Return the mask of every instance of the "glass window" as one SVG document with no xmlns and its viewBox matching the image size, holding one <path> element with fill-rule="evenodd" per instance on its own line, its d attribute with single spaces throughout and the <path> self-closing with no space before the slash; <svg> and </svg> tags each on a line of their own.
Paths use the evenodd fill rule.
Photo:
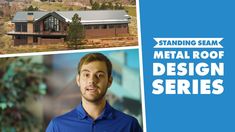
<svg viewBox="0 0 235 132">
<path fill-rule="evenodd" d="M 99 29 L 99 25 L 94 25 L 94 29 Z"/>
<path fill-rule="evenodd" d="M 103 29 L 107 29 L 107 25 L 102 25 L 101 28 Z"/>
<path fill-rule="evenodd" d="M 122 27 L 120 23 L 119 25 L 118 23 L 117 28 L 121 28 Z"/>
<path fill-rule="evenodd" d="M 109 25 L 109 28 L 114 28 L 114 25 Z"/>
<path fill-rule="evenodd" d="M 15 26 L 15 31 L 18 32 L 27 32 L 27 23 L 16 23 Z"/>
<path fill-rule="evenodd" d="M 40 24 L 38 23 L 34 23 L 34 32 L 40 32 Z"/>
<path fill-rule="evenodd" d="M 87 29 L 92 29 L 92 26 L 88 26 L 90 25 L 84 27 Z"/>
<path fill-rule="evenodd" d="M 44 20 L 44 31 L 49 31 L 56 32 L 60 31 L 60 29 L 59 20 L 56 18 L 52 16 L 49 17 Z"/>
<path fill-rule="evenodd" d="M 21 24 L 20 23 L 16 23 L 15 26 L 15 31 L 17 32 L 21 32 Z"/>
<path fill-rule="evenodd" d="M 18 39 L 27 39 L 27 37 L 23 35 L 16 35 L 15 38 Z"/>
<path fill-rule="evenodd" d="M 26 23 L 22 23 L 22 32 L 27 32 L 27 24 Z"/>
</svg>

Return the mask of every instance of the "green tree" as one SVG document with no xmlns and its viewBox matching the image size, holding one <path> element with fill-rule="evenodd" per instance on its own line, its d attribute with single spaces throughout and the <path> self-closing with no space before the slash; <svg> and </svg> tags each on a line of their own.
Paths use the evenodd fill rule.
<svg viewBox="0 0 235 132">
<path fill-rule="evenodd" d="M 26 11 L 38 11 L 38 7 L 35 7 L 35 9 L 32 5 L 30 6 L 29 7 L 24 10 Z"/>
<path fill-rule="evenodd" d="M 112 3 L 113 2 L 108 2 L 108 9 L 112 9 L 110 10 L 114 9 L 114 7 Z"/>
<path fill-rule="evenodd" d="M 117 4 L 116 2 L 114 8 L 115 10 L 124 9 L 123 5 L 121 3 L 117 2 Z"/>
<path fill-rule="evenodd" d="M 81 23 L 81 19 L 78 15 L 77 13 L 72 17 L 72 21 L 69 25 L 68 32 L 68 39 L 67 44 L 69 48 L 77 48 L 79 44 L 80 46 L 82 43 L 83 38 L 84 40 L 84 28 L 82 24 Z"/>
<path fill-rule="evenodd" d="M 35 7 L 34 10 L 37 11 L 40 9 L 37 7 Z"/>
<path fill-rule="evenodd" d="M 92 1 L 94 0 L 91 0 L 89 1 L 91 6 L 92 6 L 94 2 Z"/>
<path fill-rule="evenodd" d="M 27 11 L 34 11 L 34 7 L 32 5 L 28 7 Z"/>
<path fill-rule="evenodd" d="M 2 10 L 0 10 L 0 16 L 4 16 L 2 15 L 4 14 Z"/>
<path fill-rule="evenodd" d="M 129 2 L 133 5 L 136 5 L 136 0 L 132 0 Z"/>
<path fill-rule="evenodd" d="M 73 11 L 73 8 L 71 7 L 67 10 L 72 11 Z"/>
<path fill-rule="evenodd" d="M 106 2 L 103 2 L 100 7 L 101 10 L 105 10 L 108 9 L 108 6 Z"/>
<path fill-rule="evenodd" d="M 41 127 L 39 121 L 31 112 L 26 109 L 25 103 L 28 98 L 36 98 L 38 96 L 46 94 L 47 86 L 45 82 L 45 76 L 47 69 L 43 64 L 37 63 L 32 62 L 31 59 L 19 58 L 4 58 L 0 60 L 0 132 L 8 132 L 29 131 L 27 132 L 34 131 L 31 129 L 39 128 Z"/>
<path fill-rule="evenodd" d="M 100 8 L 100 4 L 98 2 L 94 2 L 92 5 L 92 10 L 99 10 Z"/>
</svg>

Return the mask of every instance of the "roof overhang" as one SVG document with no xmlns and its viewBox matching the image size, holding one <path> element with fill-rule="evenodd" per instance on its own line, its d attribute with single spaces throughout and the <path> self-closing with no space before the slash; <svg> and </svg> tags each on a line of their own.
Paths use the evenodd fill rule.
<svg viewBox="0 0 235 132">
<path fill-rule="evenodd" d="M 12 32 L 7 32 L 7 35 L 14 35 L 12 36 L 16 35 L 20 35 L 33 36 L 67 36 L 67 33 L 59 33 L 53 32 L 49 33 L 39 32 L 27 33 L 29 32 L 20 32 L 10 31 Z"/>
<path fill-rule="evenodd" d="M 33 22 L 35 22 L 40 21 L 50 16 L 54 16 L 55 17 L 61 21 L 62 21 L 66 22 L 65 18 L 59 15 L 59 14 L 55 12 L 51 12 L 38 19 Z"/>
</svg>

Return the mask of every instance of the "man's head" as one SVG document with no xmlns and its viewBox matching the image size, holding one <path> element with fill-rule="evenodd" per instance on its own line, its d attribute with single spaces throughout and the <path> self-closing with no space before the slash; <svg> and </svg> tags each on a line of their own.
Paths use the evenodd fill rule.
<svg viewBox="0 0 235 132">
<path fill-rule="evenodd" d="M 107 57 L 100 53 L 91 53 L 86 55 L 81 59 L 81 60 L 78 65 L 78 68 L 77 83 L 80 88 L 81 93 L 82 95 L 82 99 L 91 102 L 95 102 L 103 100 L 107 90 L 111 85 L 112 83 L 112 74 L 111 76 L 112 70 L 112 65 L 110 61 Z"/>
</svg>

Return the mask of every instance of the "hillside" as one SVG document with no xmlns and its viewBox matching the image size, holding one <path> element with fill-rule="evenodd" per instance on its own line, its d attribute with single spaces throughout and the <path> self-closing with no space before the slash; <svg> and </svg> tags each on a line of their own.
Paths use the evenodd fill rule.
<svg viewBox="0 0 235 132">
<path fill-rule="evenodd" d="M 34 1 L 27 0 L 26 4 L 21 3 L 25 0 L 17 0 L 21 2 L 15 2 L 14 5 L 15 6 L 7 7 L 7 9 L 10 8 L 11 14 L 7 14 L 6 16 L 0 16 L 0 54 L 20 53 L 31 52 L 55 51 L 62 50 L 68 50 L 67 45 L 64 43 L 59 44 L 41 45 L 26 45 L 14 46 L 13 44 L 12 37 L 8 35 L 6 35 L 6 33 L 13 30 L 14 28 L 14 23 L 13 25 L 10 21 L 15 13 L 15 12 L 20 11 L 27 8 L 31 5 L 33 5 L 33 7 L 37 7 L 40 10 L 44 11 L 71 10 L 84 10 L 83 6 L 89 5 L 89 0 L 81 0 L 77 2 L 77 0 L 67 0 L 60 2 L 42 2 L 39 0 L 32 0 Z M 79 47 L 80 49 L 89 48 L 97 48 L 112 47 L 133 46 L 138 45 L 137 32 L 137 28 L 136 9 L 135 5 L 125 5 L 124 8 L 128 13 L 131 17 L 131 21 L 129 24 L 129 29 L 130 35 L 128 36 L 111 37 L 106 38 L 94 39 L 88 39 L 84 41 L 85 43 L 86 44 Z M 130 1 L 126 0 L 126 1 L 122 3 L 127 3 Z"/>
</svg>

